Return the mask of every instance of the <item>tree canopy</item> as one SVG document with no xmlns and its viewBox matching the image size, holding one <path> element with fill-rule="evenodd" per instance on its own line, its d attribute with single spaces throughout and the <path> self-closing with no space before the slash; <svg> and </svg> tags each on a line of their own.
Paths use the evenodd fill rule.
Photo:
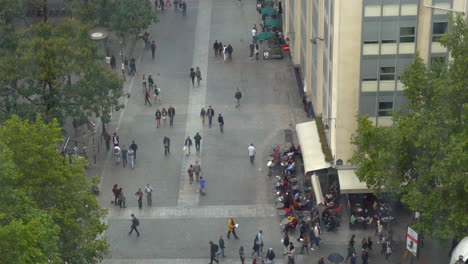
<svg viewBox="0 0 468 264">
<path fill-rule="evenodd" d="M 401 80 L 405 87 L 404 93 L 408 100 L 408 112 L 394 114 L 394 127 L 375 127 L 366 115 L 358 118 L 358 130 L 352 138 L 353 144 L 357 145 L 357 149 L 350 162 L 359 166 L 356 172 L 357 176 L 375 190 L 379 190 L 384 187 L 385 191 L 399 193 L 402 203 L 410 209 L 421 214 L 415 225 L 416 230 L 444 239 L 455 235 L 460 238 L 467 235 L 468 225 L 468 205 L 467 201 L 468 189 L 467 171 L 468 161 L 468 130 L 466 124 L 468 120 L 468 44 L 468 27 L 462 16 L 450 17 L 449 30 L 439 41 L 447 48 L 452 57 L 448 64 L 435 64 L 428 67 L 418 55 L 414 63 L 403 72 Z"/>
<path fill-rule="evenodd" d="M 0 126 L 0 259 L 0 263 L 77 263 L 97 263 L 108 250 L 108 245 L 105 240 L 97 237 L 106 230 L 106 225 L 101 220 L 106 214 L 106 210 L 100 207 L 90 188 L 92 186 L 84 169 L 84 160 L 71 164 L 60 155 L 57 149 L 61 139 L 61 130 L 56 119 L 47 124 L 39 117 L 33 122 L 21 119 L 16 115 Z"/>
<path fill-rule="evenodd" d="M 111 107 L 119 108 L 124 107 L 117 101 L 123 94 L 123 84 L 121 78 L 116 74 L 108 70 L 100 61 L 96 60 L 97 45 L 89 38 L 89 27 L 81 24 L 75 20 L 67 20 L 56 26 L 46 23 L 35 24 L 24 30 L 18 31 L 12 45 L 7 52 L 0 52 L 4 56 L 0 56 L 0 87 L 8 87 L 16 92 L 13 96 L 5 97 L 1 104 L 6 117 L 16 114 L 26 118 L 34 118 L 37 113 L 41 114 L 47 121 L 57 117 L 61 121 L 67 116 L 81 118 L 94 115 L 99 116 L 109 113 Z"/>
</svg>

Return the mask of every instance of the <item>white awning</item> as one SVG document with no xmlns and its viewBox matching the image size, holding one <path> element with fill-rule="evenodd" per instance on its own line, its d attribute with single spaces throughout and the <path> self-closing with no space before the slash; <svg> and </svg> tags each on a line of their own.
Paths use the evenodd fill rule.
<svg viewBox="0 0 468 264">
<path fill-rule="evenodd" d="M 314 175 L 311 175 L 311 180 L 316 200 L 316 204 L 318 205 L 320 204 L 324 204 L 324 199 L 321 188 L 320 182 L 318 177 L 316 174 L 312 174 Z"/>
<path fill-rule="evenodd" d="M 372 190 L 368 188 L 365 182 L 361 182 L 358 178 L 355 173 L 355 170 L 351 169 L 347 169 L 349 170 L 338 170 L 338 174 L 340 186 L 340 189 L 341 193 L 372 193 Z"/>
<path fill-rule="evenodd" d="M 304 165 L 305 173 L 327 168 L 330 166 L 325 162 L 325 157 L 322 151 L 321 145 L 315 121 L 309 121 L 311 122 L 301 123 L 296 125 L 296 130 L 298 135 L 299 141 L 301 148 Z"/>
</svg>

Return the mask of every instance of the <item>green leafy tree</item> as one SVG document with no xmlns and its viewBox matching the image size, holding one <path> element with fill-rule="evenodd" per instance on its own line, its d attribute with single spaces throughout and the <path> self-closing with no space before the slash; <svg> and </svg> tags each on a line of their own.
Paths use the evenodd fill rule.
<svg viewBox="0 0 468 264">
<path fill-rule="evenodd" d="M 61 122 L 68 116 L 81 119 L 85 117 L 107 115 L 110 108 L 115 107 L 117 110 L 124 106 L 118 103 L 118 99 L 123 95 L 123 84 L 121 78 L 116 74 L 106 69 L 96 58 L 97 47 L 89 36 L 89 27 L 73 20 L 68 20 L 56 26 L 45 23 L 36 24 L 25 30 L 18 33 L 18 42 L 14 52 L 5 53 L 0 59 L 0 86 L 12 89 L 17 93 L 7 100 L 3 100 L 3 108 L 7 115 L 16 114 L 26 118 L 33 118 L 39 112 L 47 121 L 57 117 Z"/>
<path fill-rule="evenodd" d="M 403 203 L 410 209 L 420 213 L 420 217 L 415 226 L 418 231 L 431 234 L 444 240 L 455 234 L 459 238 L 466 236 L 468 228 L 468 182 L 465 177 L 468 170 L 468 130 L 466 124 L 468 120 L 468 44 L 468 27 L 462 16 L 451 17 L 448 31 L 439 41 L 447 47 L 452 58 L 448 65 L 438 64 L 428 67 L 418 55 L 412 65 L 403 72 L 401 80 L 405 87 L 405 95 L 408 100 L 409 112 L 394 114 L 394 127 L 374 127 L 366 116 L 358 117 L 358 130 L 351 140 L 358 148 L 350 162 L 359 166 L 356 172 L 357 176 L 377 191 L 384 187 L 386 191 L 399 194 Z"/>
<path fill-rule="evenodd" d="M 108 251 L 108 244 L 104 239 L 97 237 L 105 231 L 106 225 L 101 221 L 106 214 L 106 210 L 101 208 L 91 190 L 92 183 L 88 179 L 84 169 L 85 161 L 81 160 L 71 164 L 63 157 L 58 154 L 57 147 L 61 140 L 61 130 L 56 119 L 47 124 L 39 117 L 32 123 L 28 120 L 22 120 L 17 116 L 13 116 L 0 127 L 0 138 L 1 154 L 11 152 L 10 156 L 6 163 L 0 162 L 2 169 L 0 173 L 3 188 L 11 188 L 13 194 L 2 192 L 8 199 L 0 201 L 3 210 L 0 219 L 0 223 L 5 225 L 0 232 L 0 238 L 18 231 L 18 235 L 0 242 L 0 248 L 9 249 L 14 241 L 22 242 L 21 247 L 11 252 L 2 250 L 3 259 L 27 259 L 34 255 L 42 254 L 54 263 L 98 263 Z M 5 263 L 48 263 L 40 261 L 23 262 L 19 261 L 9 261 Z M 8 207 L 7 202 L 13 200 L 13 205 L 19 205 L 17 213 L 15 207 Z M 50 244 L 43 244 L 46 238 Z M 32 251 L 22 253 L 23 249 Z M 26 235 L 23 239 L 20 234 Z M 33 240 L 25 242 L 29 238 Z"/>
</svg>

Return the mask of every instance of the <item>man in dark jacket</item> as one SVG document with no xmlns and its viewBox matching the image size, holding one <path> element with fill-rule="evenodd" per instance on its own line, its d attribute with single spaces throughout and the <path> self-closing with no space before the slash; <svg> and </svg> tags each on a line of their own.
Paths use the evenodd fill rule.
<svg viewBox="0 0 468 264">
<path fill-rule="evenodd" d="M 219 43 L 217 41 L 216 39 L 213 45 L 213 48 L 215 52 L 215 56 L 218 56 L 219 52 Z"/>
<path fill-rule="evenodd" d="M 233 47 L 232 48 L 231 44 L 229 44 L 226 50 L 226 51 L 228 54 L 229 61 L 233 60 L 232 59 Z"/>
<path fill-rule="evenodd" d="M 219 257 L 219 255 L 222 255 L 220 256 L 225 257 L 224 253 L 225 245 L 224 240 L 222 236 L 220 236 L 219 241 L 219 247 L 220 249 L 216 256 L 217 257 Z"/>
<path fill-rule="evenodd" d="M 284 232 L 284 236 L 283 237 L 282 242 L 284 246 L 284 251 L 285 253 L 289 251 L 289 237 L 287 232 Z"/>
<path fill-rule="evenodd" d="M 223 116 L 220 114 L 219 113 L 218 120 L 219 125 L 220 129 L 220 132 L 223 133 L 224 121 Z"/>
<path fill-rule="evenodd" d="M 131 148 L 134 152 L 134 158 L 136 161 L 136 154 L 138 147 L 134 140 L 133 140 L 131 145 L 130 146 L 130 150 Z"/>
<path fill-rule="evenodd" d="M 268 260 L 273 261 L 275 257 L 275 254 L 272 248 L 271 248 L 267 251 L 266 258 Z"/>
<path fill-rule="evenodd" d="M 242 95 L 239 89 L 238 88 L 235 94 L 235 97 L 237 101 L 236 109 L 237 108 L 240 106 L 240 100 L 242 96 Z"/>
<path fill-rule="evenodd" d="M 170 119 L 170 126 L 174 125 L 173 124 L 173 119 L 175 115 L 175 110 L 173 106 L 171 105 L 168 109 L 168 115 Z"/>
<path fill-rule="evenodd" d="M 166 154 L 170 153 L 170 140 L 166 135 L 163 140 L 163 143 L 165 151 L 165 155 L 168 155 Z"/>
<path fill-rule="evenodd" d="M 211 241 L 209 242 L 210 246 L 210 264 L 212 264 L 214 260 L 215 261 L 217 262 L 215 263 L 219 263 L 219 261 L 215 258 L 216 256 L 216 254 L 219 248 L 218 245 L 215 244 Z"/>
<path fill-rule="evenodd" d="M 202 138 L 199 134 L 199 133 L 198 131 L 194 137 L 196 150 L 198 153 L 200 150 L 200 143 Z"/>
<path fill-rule="evenodd" d="M 212 123 L 212 119 L 214 115 L 214 110 L 210 105 L 209 107 L 206 114 L 208 116 L 209 122 L 209 128 L 211 128 Z"/>
</svg>

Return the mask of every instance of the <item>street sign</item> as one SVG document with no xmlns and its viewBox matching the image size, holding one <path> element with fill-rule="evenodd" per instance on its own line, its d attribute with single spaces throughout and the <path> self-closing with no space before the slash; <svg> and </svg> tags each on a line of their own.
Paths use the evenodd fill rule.
<svg viewBox="0 0 468 264">
<path fill-rule="evenodd" d="M 418 242 L 418 233 L 411 228 L 409 226 L 408 229 L 406 237 L 407 237 L 406 242 L 406 249 L 415 256 L 417 256 Z"/>
</svg>

